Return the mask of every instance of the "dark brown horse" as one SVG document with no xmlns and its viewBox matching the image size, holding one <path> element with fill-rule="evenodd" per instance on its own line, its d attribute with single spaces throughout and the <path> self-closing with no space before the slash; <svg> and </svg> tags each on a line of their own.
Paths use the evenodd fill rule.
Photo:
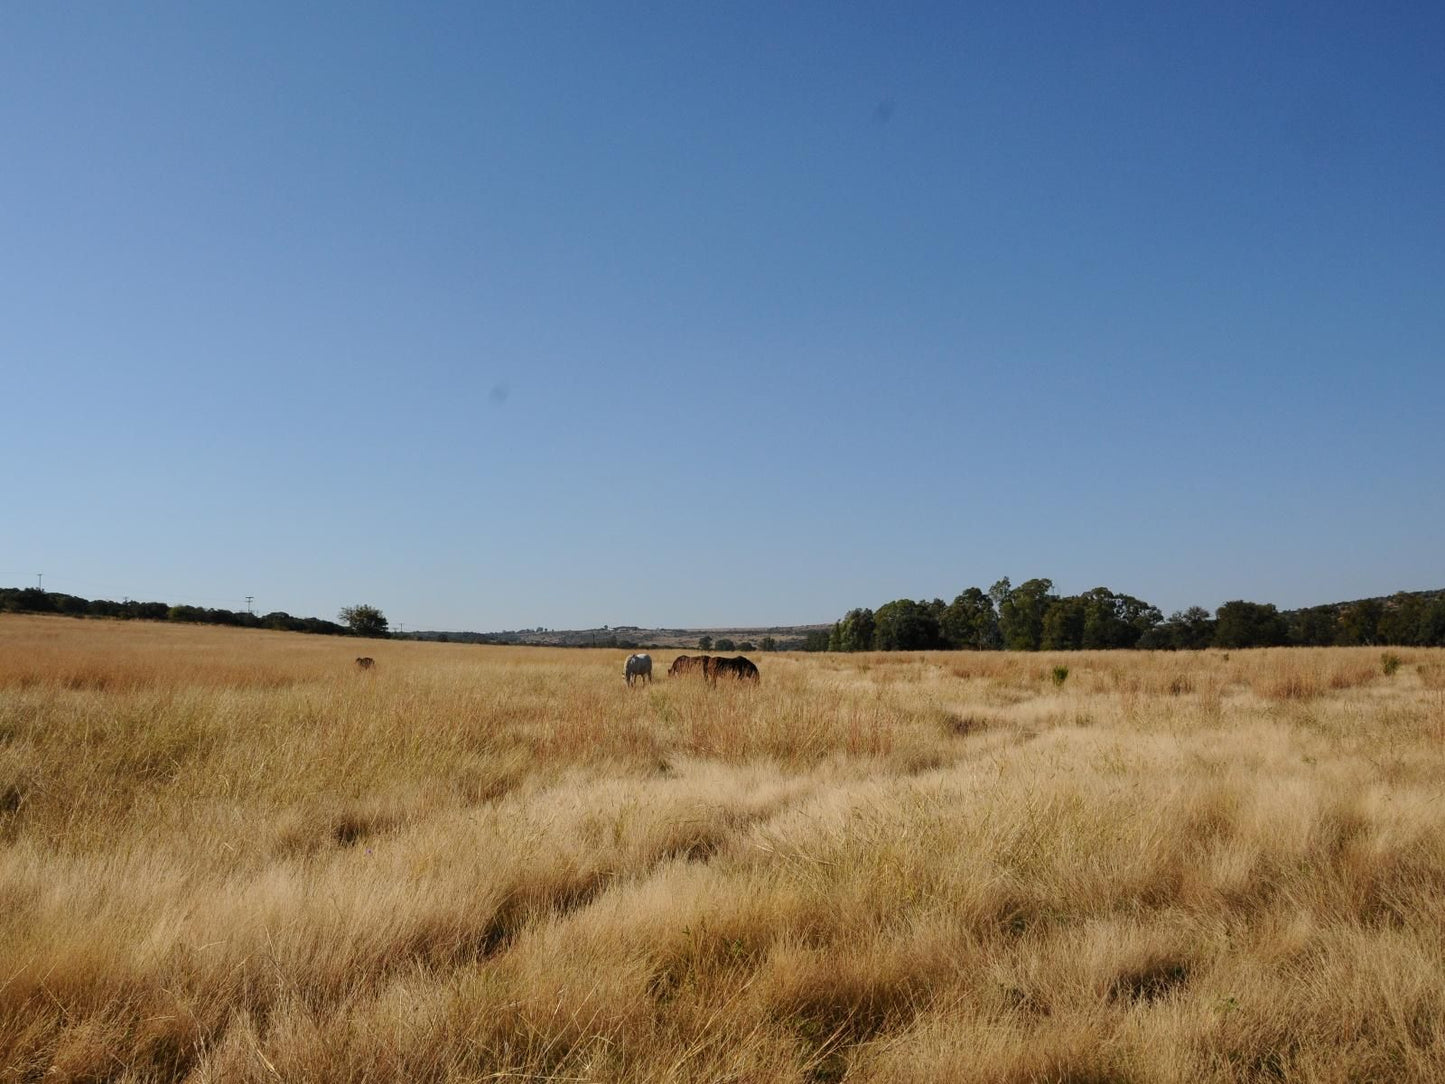
<svg viewBox="0 0 1445 1084">
<path fill-rule="evenodd" d="M 719 676 L 740 680 L 759 681 L 759 671 L 755 664 L 742 655 L 732 658 L 705 655 L 699 656 L 689 656 L 683 655 L 677 657 L 669 668 L 669 677 L 682 676 L 691 673 L 700 673 L 709 683 L 715 683 Z"/>
<path fill-rule="evenodd" d="M 743 655 L 731 658 L 721 657 L 705 657 L 704 674 L 711 681 L 715 683 L 719 676 L 742 680 L 758 681 L 760 677 L 758 667 Z"/>
</svg>

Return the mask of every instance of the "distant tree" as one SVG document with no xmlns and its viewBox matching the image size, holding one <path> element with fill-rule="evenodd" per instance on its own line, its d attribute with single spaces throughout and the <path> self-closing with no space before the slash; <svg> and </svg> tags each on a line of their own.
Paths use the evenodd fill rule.
<svg viewBox="0 0 1445 1084">
<path fill-rule="evenodd" d="M 717 640 L 715 644 L 716 649 L 720 651 L 732 651 L 736 649 L 736 644 L 731 638 L 723 637 Z"/>
<path fill-rule="evenodd" d="M 1182 611 L 1176 611 L 1153 632 L 1163 637 L 1163 641 L 1156 646 L 1179 650 L 1197 650 L 1207 648 L 1212 644 L 1215 634 L 1215 622 L 1207 610 L 1197 605 Z M 1140 646 L 1148 646 L 1141 642 Z"/>
<path fill-rule="evenodd" d="M 353 606 L 343 607 L 339 613 L 340 620 L 344 621 L 354 635 L 373 637 L 388 637 L 388 621 L 379 609 L 366 603 Z"/>
<path fill-rule="evenodd" d="M 88 600 L 68 594 L 52 594 L 51 596 L 56 612 L 71 616 L 80 616 L 86 613 L 88 606 Z"/>
<path fill-rule="evenodd" d="M 833 632 L 829 640 L 828 651 L 852 652 L 872 650 L 875 624 L 874 613 L 870 608 L 858 608 L 848 612 L 842 620 L 834 625 Z"/>
<path fill-rule="evenodd" d="M 1425 606 L 1417 628 L 1416 643 L 1422 646 L 1445 646 L 1445 595 L 1441 595 Z"/>
<path fill-rule="evenodd" d="M 1393 645 L 1411 645 L 1421 643 L 1420 636 L 1426 608 L 1425 600 L 1418 595 L 1399 593 L 1387 600 L 1377 626 L 1379 638 L 1382 643 Z"/>
<path fill-rule="evenodd" d="M 1048 606 L 1057 598 L 1052 593 L 1053 582 L 1046 578 L 1032 579 L 1012 588 L 1006 576 L 991 588 L 990 593 L 998 608 L 1000 630 L 1005 648 L 1009 650 L 1038 650 L 1042 642 L 1043 618 Z"/>
<path fill-rule="evenodd" d="M 1078 596 L 1070 596 L 1053 601 L 1044 613 L 1041 630 L 1040 647 L 1044 650 L 1077 650 L 1084 646 L 1086 622 L 1088 616 L 1084 599 Z"/>
<path fill-rule="evenodd" d="M 1011 592 L 1012 588 L 1010 578 L 1006 576 L 1001 578 L 990 587 L 988 595 L 996 611 L 1000 608 Z"/>
<path fill-rule="evenodd" d="M 985 650 L 998 648 L 1001 644 L 997 616 L 992 599 L 977 587 L 970 587 L 961 593 L 946 607 L 940 620 L 940 636 L 947 646 L 954 649 Z"/>
<path fill-rule="evenodd" d="M 752 641 L 742 641 L 737 646 L 737 650 L 741 652 L 751 652 L 757 650 L 757 646 Z"/>
<path fill-rule="evenodd" d="M 22 612 L 43 613 L 51 613 L 57 611 L 53 596 L 39 588 L 24 588 L 18 592 L 14 608 Z"/>
<path fill-rule="evenodd" d="M 804 636 L 803 650 L 809 652 L 824 652 L 830 650 L 830 634 L 826 631 L 819 629 L 810 631 Z"/>
<path fill-rule="evenodd" d="M 1360 601 L 1344 607 L 1340 613 L 1335 643 L 1344 646 L 1371 645 L 1377 642 L 1378 626 L 1383 615 L 1383 608 L 1380 602 L 1373 599 Z"/>
<path fill-rule="evenodd" d="M 920 600 L 918 604 L 933 624 L 935 631 L 935 647 L 943 647 L 947 646 L 943 637 L 942 628 L 948 605 L 942 598 L 936 598 L 926 603 Z"/>
<path fill-rule="evenodd" d="M 705 635 L 699 638 L 698 643 L 699 649 L 706 651 L 711 650 L 713 646 L 713 638 L 707 635 Z"/>
<path fill-rule="evenodd" d="M 1288 642 L 1288 624 L 1273 604 L 1259 604 L 1236 599 L 1223 604 L 1216 613 L 1216 625 L 1214 646 L 1222 648 L 1241 648 L 1283 645 Z"/>
<path fill-rule="evenodd" d="M 937 622 L 929 605 L 906 599 L 900 599 L 884 604 L 874 614 L 873 650 L 885 651 L 912 650 L 927 650 L 939 646 L 939 631 Z"/>
<path fill-rule="evenodd" d="M 1085 617 L 1081 647 L 1087 650 L 1127 649 L 1136 646 L 1142 636 L 1160 623 L 1163 617 L 1155 606 L 1129 595 L 1116 593 L 1104 587 L 1098 587 L 1081 595 Z"/>
<path fill-rule="evenodd" d="M 1291 643 L 1303 646 L 1326 646 L 1334 644 L 1338 630 L 1338 607 L 1333 605 L 1322 605 L 1295 611 L 1288 616 L 1287 621 L 1289 627 Z"/>
<path fill-rule="evenodd" d="M 769 635 L 762 638 L 761 645 L 761 650 L 765 652 L 773 652 L 778 650 L 777 642 L 775 638 Z"/>
</svg>

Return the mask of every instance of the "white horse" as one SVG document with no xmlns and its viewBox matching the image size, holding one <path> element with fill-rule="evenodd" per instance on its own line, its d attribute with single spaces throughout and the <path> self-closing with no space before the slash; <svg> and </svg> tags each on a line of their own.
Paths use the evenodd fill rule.
<svg viewBox="0 0 1445 1084">
<path fill-rule="evenodd" d="M 625 666 L 625 678 L 629 687 L 633 684 L 634 679 L 651 681 L 652 661 L 649 654 L 633 654 L 628 657 Z"/>
</svg>

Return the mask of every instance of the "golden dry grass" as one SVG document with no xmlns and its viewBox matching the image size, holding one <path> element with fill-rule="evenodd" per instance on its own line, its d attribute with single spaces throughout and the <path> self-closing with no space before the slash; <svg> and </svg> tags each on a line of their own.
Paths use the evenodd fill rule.
<svg viewBox="0 0 1445 1084">
<path fill-rule="evenodd" d="M 356 642 L 289 634 L 0 616 L 0 1081 L 866 1081 L 1143 1082 L 1445 1080 L 1445 652 L 1399 649 L 1400 666 L 1386 676 L 1379 651 L 1336 649 L 1169 654 L 764 656 L 759 688 L 678 680 L 627 690 L 620 653 L 368 642 L 376 670 L 355 670 Z"/>
</svg>

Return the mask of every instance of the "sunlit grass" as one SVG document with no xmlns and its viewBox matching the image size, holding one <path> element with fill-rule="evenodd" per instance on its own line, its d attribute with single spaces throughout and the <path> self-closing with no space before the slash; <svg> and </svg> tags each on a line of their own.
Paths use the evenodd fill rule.
<svg viewBox="0 0 1445 1084">
<path fill-rule="evenodd" d="M 1401 649 L 1388 674 L 1376 649 L 1188 653 L 761 655 L 759 686 L 665 679 L 628 690 L 621 653 L 355 641 L 284 633 L 0 616 L 0 1080 L 1163 1081 L 1445 1079 L 1445 652 Z"/>
</svg>

